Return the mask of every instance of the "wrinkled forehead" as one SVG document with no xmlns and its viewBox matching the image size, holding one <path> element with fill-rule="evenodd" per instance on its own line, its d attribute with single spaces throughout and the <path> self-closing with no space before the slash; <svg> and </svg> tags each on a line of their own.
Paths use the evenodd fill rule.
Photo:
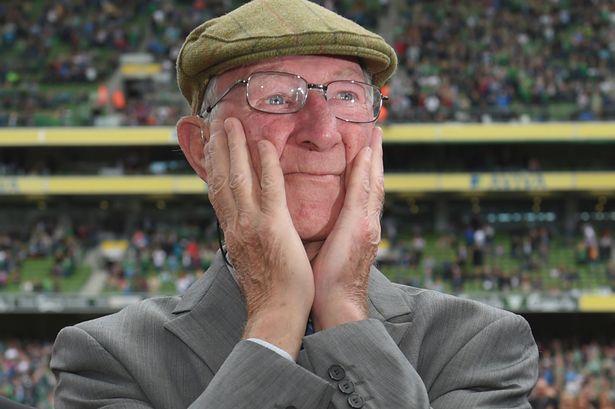
<svg viewBox="0 0 615 409">
<path fill-rule="evenodd" d="M 235 81 L 249 77 L 252 73 L 266 71 L 272 71 L 285 72 L 302 76 L 309 82 L 318 83 L 324 83 L 335 80 L 346 79 L 364 81 L 366 80 L 364 72 L 357 58 L 341 56 L 311 55 L 305 56 L 285 56 L 268 59 L 235 68 L 220 74 L 217 78 L 218 89 L 224 89 Z"/>
</svg>

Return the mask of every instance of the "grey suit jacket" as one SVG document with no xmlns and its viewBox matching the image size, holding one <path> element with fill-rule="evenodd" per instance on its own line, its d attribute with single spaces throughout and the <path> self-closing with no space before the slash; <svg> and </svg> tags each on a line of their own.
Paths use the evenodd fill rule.
<svg viewBox="0 0 615 409">
<path fill-rule="evenodd" d="M 305 336 L 297 364 L 251 341 L 240 340 L 246 317 L 244 301 L 234 280 L 219 255 L 202 279 L 192 285 L 185 296 L 152 298 L 128 307 L 118 313 L 63 329 L 55 342 L 51 365 L 58 379 L 55 400 L 55 408 L 162 408 L 251 409 L 272 408 L 321 409 L 362 407 L 366 409 L 447 408 L 464 409 L 529 408 L 527 396 L 537 377 L 538 352 L 528 325 L 522 317 L 477 303 L 434 292 L 390 283 L 375 267 L 371 270 L 369 288 L 369 320 L 350 323 Z"/>
</svg>

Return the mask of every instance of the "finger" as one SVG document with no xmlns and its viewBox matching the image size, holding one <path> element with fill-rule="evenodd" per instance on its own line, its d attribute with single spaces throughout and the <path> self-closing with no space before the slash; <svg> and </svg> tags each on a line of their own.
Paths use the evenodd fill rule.
<svg viewBox="0 0 615 409">
<path fill-rule="evenodd" d="M 366 210 L 369 198 L 370 188 L 370 172 L 372 156 L 372 151 L 371 147 L 363 147 L 354 158 L 351 173 L 344 203 L 344 208 L 351 209 L 357 209 Z"/>
<path fill-rule="evenodd" d="M 381 128 L 377 127 L 373 130 L 371 146 L 372 151 L 370 175 L 370 196 L 368 202 L 368 215 L 375 215 L 379 218 L 381 213 L 384 199 L 384 177 L 383 156 L 382 139 L 383 133 Z"/>
<path fill-rule="evenodd" d="M 213 122 L 210 126 L 210 130 L 212 133 L 208 137 L 206 141 L 203 146 L 203 166 L 209 178 L 213 178 L 213 168 L 214 170 L 213 161 L 214 161 L 213 154 L 213 142 L 211 138 L 213 134 L 212 128 L 214 127 Z M 211 190 L 211 181 L 207 179 L 208 191 Z"/>
<path fill-rule="evenodd" d="M 228 145 L 230 165 L 229 186 L 233 194 L 238 212 L 250 212 L 254 210 L 256 206 L 256 202 L 255 190 L 253 185 L 256 178 L 254 172 L 244 131 L 241 122 L 236 118 L 227 118 L 224 122 L 224 128 L 228 136 Z"/>
<path fill-rule="evenodd" d="M 234 198 L 229 186 L 230 160 L 226 134 L 221 120 L 216 120 L 211 123 L 212 133 L 207 148 L 206 154 L 208 158 L 208 174 L 212 176 L 209 179 L 208 196 L 223 228 L 227 225 L 236 212 L 236 208 Z"/>
<path fill-rule="evenodd" d="M 286 207 L 285 186 L 283 173 L 279 162 L 279 158 L 275 148 L 268 140 L 260 140 L 257 145 L 260 160 L 261 170 L 261 178 L 260 182 L 261 192 L 261 210 L 266 214 L 271 215 Z"/>
</svg>

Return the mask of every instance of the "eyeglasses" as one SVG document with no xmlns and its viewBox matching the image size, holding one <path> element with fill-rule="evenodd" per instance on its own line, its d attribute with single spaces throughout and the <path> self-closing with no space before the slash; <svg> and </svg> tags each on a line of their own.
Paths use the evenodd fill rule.
<svg viewBox="0 0 615 409">
<path fill-rule="evenodd" d="M 298 75 L 287 73 L 270 71 L 272 72 L 257 72 L 252 74 L 246 79 L 236 81 L 211 105 L 203 110 L 209 114 L 217 104 L 238 85 L 246 85 L 246 99 L 249 106 L 257 111 L 274 114 L 287 114 L 296 113 L 304 107 L 310 90 L 317 90 L 322 92 L 331 112 L 336 118 L 347 122 L 358 123 L 368 123 L 376 121 L 381 109 L 383 100 L 387 100 L 388 96 L 383 96 L 378 87 L 362 82 L 351 80 L 338 80 L 323 84 L 308 83 L 305 79 Z"/>
</svg>

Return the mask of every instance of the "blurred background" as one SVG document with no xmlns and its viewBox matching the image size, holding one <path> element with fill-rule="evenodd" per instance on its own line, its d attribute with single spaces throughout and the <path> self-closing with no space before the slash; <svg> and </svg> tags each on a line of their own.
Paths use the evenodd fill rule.
<svg viewBox="0 0 615 409">
<path fill-rule="evenodd" d="M 396 48 L 401 66 L 384 90 L 391 98 L 383 114 L 386 199 L 378 266 L 394 281 L 470 298 L 522 314 L 530 322 L 540 349 L 540 379 L 531 396 L 533 408 L 600 409 L 615 408 L 615 122 L 615 3 L 611 0 L 326 0 L 319 3 L 379 33 Z M 184 292 L 204 272 L 218 248 L 215 219 L 206 197 L 206 187 L 192 172 L 177 145 L 174 123 L 189 111 L 176 86 L 174 63 L 183 39 L 193 27 L 244 2 L 227 0 L 95 0 L 7 0 L 0 2 L 0 390 L 0 395 L 39 408 L 51 408 L 54 379 L 48 368 L 51 346 L 60 327 L 110 313 L 146 297 Z"/>
</svg>

